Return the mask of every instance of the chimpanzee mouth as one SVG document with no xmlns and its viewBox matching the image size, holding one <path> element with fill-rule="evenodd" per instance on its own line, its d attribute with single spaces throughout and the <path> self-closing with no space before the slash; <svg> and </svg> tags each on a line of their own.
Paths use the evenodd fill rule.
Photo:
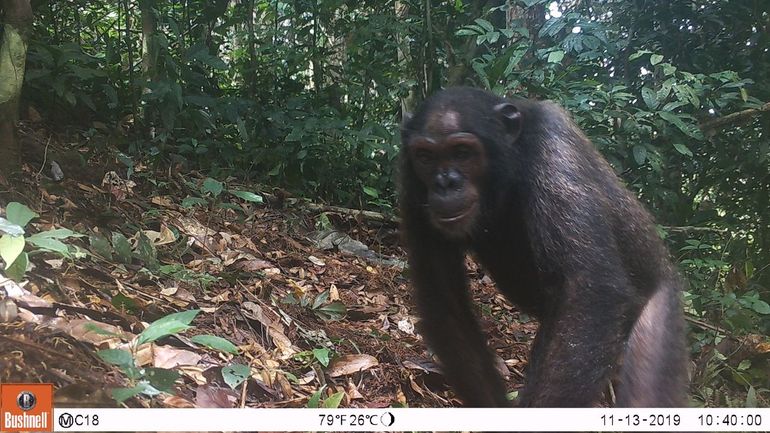
<svg viewBox="0 0 770 433">
<path fill-rule="evenodd" d="M 467 208 L 454 215 L 450 216 L 443 216 L 437 217 L 438 222 L 445 224 L 450 224 L 458 222 L 464 219 L 473 213 L 477 209 L 477 204 L 474 204 Z"/>
</svg>

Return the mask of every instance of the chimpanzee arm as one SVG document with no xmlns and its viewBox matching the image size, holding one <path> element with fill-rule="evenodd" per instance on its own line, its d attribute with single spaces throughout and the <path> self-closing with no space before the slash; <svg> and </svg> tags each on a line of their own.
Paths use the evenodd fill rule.
<svg viewBox="0 0 770 433">
<path fill-rule="evenodd" d="M 467 406 L 482 407 L 501 407 L 510 405 L 505 396 L 504 384 L 494 365 L 490 350 L 472 310 L 464 261 L 464 252 L 459 246 L 420 231 L 418 237 L 410 236 L 409 272 L 417 295 L 417 305 L 421 315 L 421 332 L 441 363 L 446 378 Z"/>
<path fill-rule="evenodd" d="M 586 407 L 601 401 L 601 395 L 606 389 L 610 375 L 620 356 L 637 313 L 630 313 L 638 304 L 627 291 L 627 285 L 600 271 L 599 276 L 571 274 L 565 275 L 564 297 L 554 313 L 544 317 L 534 343 L 527 373 L 527 385 L 521 394 L 520 405 L 527 407 Z"/>
<path fill-rule="evenodd" d="M 647 299 L 630 281 L 611 227 L 613 217 L 612 209 L 597 191 L 577 186 L 570 189 L 563 188 L 538 191 L 540 198 L 529 221 L 535 221 L 529 227 L 536 253 L 536 259 L 544 280 L 544 286 L 553 302 L 541 319 L 541 327 L 534 343 L 527 376 L 527 384 L 521 398 L 522 406 L 559 406 L 576 407 L 592 405 L 601 400 L 601 394 L 606 388 L 610 375 L 622 352 L 633 325 Z M 565 191 L 571 195 L 564 198 Z"/>
</svg>

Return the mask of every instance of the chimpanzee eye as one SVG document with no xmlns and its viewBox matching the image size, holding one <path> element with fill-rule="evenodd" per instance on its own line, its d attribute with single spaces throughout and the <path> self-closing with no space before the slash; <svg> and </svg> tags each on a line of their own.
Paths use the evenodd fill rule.
<svg viewBox="0 0 770 433">
<path fill-rule="evenodd" d="M 453 159 L 460 161 L 465 161 L 472 158 L 474 155 L 473 151 L 466 145 L 459 145 L 454 147 L 452 151 Z"/>
<path fill-rule="evenodd" d="M 434 158 L 433 157 L 432 153 L 429 151 L 424 149 L 416 150 L 415 157 L 419 163 L 424 165 L 428 165 L 432 163 Z"/>
</svg>

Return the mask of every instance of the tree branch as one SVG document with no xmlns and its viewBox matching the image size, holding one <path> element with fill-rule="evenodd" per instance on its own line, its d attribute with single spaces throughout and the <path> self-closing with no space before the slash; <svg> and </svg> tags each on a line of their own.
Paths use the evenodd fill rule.
<svg viewBox="0 0 770 433">
<path fill-rule="evenodd" d="M 707 132 L 719 129 L 725 126 L 745 121 L 752 117 L 766 112 L 770 112 L 770 101 L 759 108 L 753 109 L 749 109 L 737 112 L 705 122 L 700 125 L 700 129 L 705 132 Z"/>
</svg>

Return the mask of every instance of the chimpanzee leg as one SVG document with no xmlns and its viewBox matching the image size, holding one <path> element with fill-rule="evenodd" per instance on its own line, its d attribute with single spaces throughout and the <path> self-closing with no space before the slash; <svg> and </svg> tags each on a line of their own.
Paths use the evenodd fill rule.
<svg viewBox="0 0 770 433">
<path fill-rule="evenodd" d="M 617 393 L 617 407 L 682 407 L 686 405 L 685 399 L 687 382 L 686 353 L 679 286 L 676 282 L 670 281 L 663 283 L 646 305 L 632 330 L 623 358 Z"/>
</svg>

